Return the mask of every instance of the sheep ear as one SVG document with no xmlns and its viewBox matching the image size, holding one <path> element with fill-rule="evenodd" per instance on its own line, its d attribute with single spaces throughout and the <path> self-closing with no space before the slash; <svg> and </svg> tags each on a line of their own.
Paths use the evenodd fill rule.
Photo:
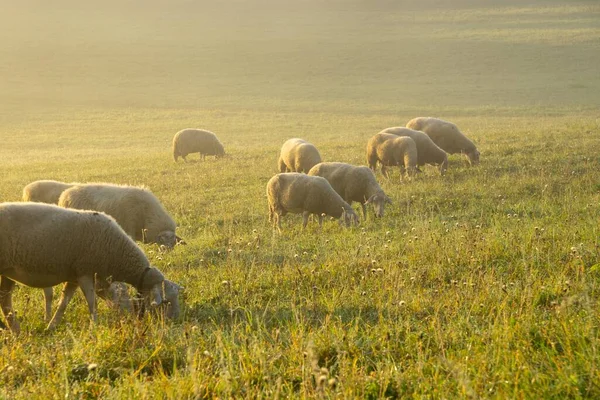
<svg viewBox="0 0 600 400">
<path fill-rule="evenodd" d="M 185 290 L 185 287 L 182 286 L 174 282 L 170 281 L 169 281 L 172 286 L 178 291 L 180 291 L 180 292 Z M 167 282 L 167 280 L 165 280 L 164 283 L 165 285 Z"/>
</svg>

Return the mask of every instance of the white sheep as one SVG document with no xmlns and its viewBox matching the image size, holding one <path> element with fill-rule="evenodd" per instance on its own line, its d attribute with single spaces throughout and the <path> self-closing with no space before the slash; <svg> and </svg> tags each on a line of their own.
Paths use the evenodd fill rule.
<svg viewBox="0 0 600 400">
<path fill-rule="evenodd" d="M 307 173 L 315 165 L 321 162 L 321 157 L 316 147 L 310 143 L 298 138 L 294 138 L 286 141 L 282 146 L 278 163 L 280 173 L 281 172 L 302 172 Z"/>
<path fill-rule="evenodd" d="M 324 162 L 316 165 L 307 173 L 311 176 L 320 176 L 326 179 L 337 193 L 350 205 L 355 201 L 361 204 L 364 218 L 366 219 L 366 204 L 373 204 L 376 217 L 382 217 L 384 213 L 384 209 L 386 204 L 391 202 L 378 183 L 372 171 L 367 166 L 354 166 L 346 163 L 334 162 Z"/>
<path fill-rule="evenodd" d="M 188 154 L 195 153 L 199 153 L 203 161 L 206 155 L 213 155 L 217 157 L 221 157 L 225 155 L 224 147 L 213 132 L 201 129 L 187 128 L 176 133 L 173 139 L 173 157 L 176 163 L 179 157 L 183 157 L 184 162 L 187 162 L 186 157 Z"/>
<path fill-rule="evenodd" d="M 23 192 L 23 201 L 36 202 L 41 202 L 51 204 L 57 204 L 60 196 L 64 190 L 69 189 L 79 183 L 68 183 L 52 180 L 39 180 L 31 183 L 24 187 Z M 109 283 L 102 280 L 96 281 L 96 295 L 105 300 L 112 306 L 116 306 L 125 311 L 133 311 L 131 299 L 128 294 L 126 285 L 121 282 L 115 282 Z M 52 312 L 53 288 L 44 288 L 45 306 L 45 319 L 48 323 L 52 316 Z"/>
<path fill-rule="evenodd" d="M 108 184 L 83 184 L 74 186 L 64 191 L 60 196 L 58 205 L 62 207 L 105 212 L 114 218 L 130 237 L 144 243 L 155 243 L 171 248 L 182 239 L 175 235 L 176 224 L 156 197 L 147 189 L 142 187 Z"/>
<path fill-rule="evenodd" d="M 72 210 L 41 203 L 1 203 L 0 208 L 0 305 L 11 331 L 19 332 L 19 325 L 12 310 L 12 292 L 16 281 L 31 287 L 45 288 L 65 283 L 58 309 L 48 325 L 48 329 L 53 329 L 61 320 L 66 308 L 76 289 L 80 287 L 86 299 L 92 320 L 97 320 L 95 288 L 94 278 L 129 283 L 145 296 L 150 296 L 153 305 L 162 304 L 161 294 L 164 277 L 160 271 L 152 267 L 144 253 L 116 222 L 112 217 L 100 212 Z"/>
<path fill-rule="evenodd" d="M 383 130 L 379 133 L 390 133 L 399 136 L 407 136 L 414 140 L 417 148 L 417 164 L 420 166 L 427 164 L 438 165 L 441 176 L 446 173 L 448 166 L 448 158 L 446 152 L 436 145 L 425 133 L 407 128 L 403 127 L 391 127 Z"/>
<path fill-rule="evenodd" d="M 38 180 L 26 185 L 23 190 L 23 201 L 36 202 L 41 202 L 51 204 L 58 204 L 58 200 L 63 191 L 77 184 L 75 183 L 68 183 L 52 180 Z"/>
<path fill-rule="evenodd" d="M 407 171 L 407 175 L 411 177 L 415 174 L 418 158 L 418 154 L 416 144 L 412 138 L 403 136 L 399 136 L 388 133 L 378 133 L 371 138 L 367 145 L 367 161 L 370 168 L 375 172 L 378 162 L 382 164 L 382 173 L 388 179 L 387 167 L 392 166 L 400 166 L 402 172 Z"/>
<path fill-rule="evenodd" d="M 288 213 L 303 213 L 303 229 L 307 225 L 309 214 L 316 214 L 319 219 L 319 225 L 322 226 L 323 214 L 338 218 L 348 226 L 352 223 L 358 223 L 358 217 L 350 205 L 342 199 L 325 178 L 317 176 L 310 176 L 300 173 L 281 173 L 272 177 L 267 184 L 267 195 L 269 206 L 269 220 L 276 224 L 281 232 L 281 217 Z"/>
<path fill-rule="evenodd" d="M 466 155 L 468 160 L 471 165 L 475 165 L 479 163 L 479 158 L 480 154 L 474 143 L 461 132 L 455 124 L 444 120 L 430 117 L 418 117 L 409 121 L 405 127 L 426 133 L 433 141 L 438 146 L 449 154 L 454 154 L 461 153 Z"/>
</svg>

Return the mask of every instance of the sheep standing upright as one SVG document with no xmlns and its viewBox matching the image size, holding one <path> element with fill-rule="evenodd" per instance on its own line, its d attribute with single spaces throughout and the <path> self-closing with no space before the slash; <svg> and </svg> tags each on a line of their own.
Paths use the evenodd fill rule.
<svg viewBox="0 0 600 400">
<path fill-rule="evenodd" d="M 309 213 L 316 214 L 319 219 L 319 225 L 322 226 L 323 213 L 340 219 L 340 223 L 345 222 L 347 226 L 352 223 L 358 223 L 358 217 L 350 205 L 342 199 L 325 178 L 297 173 L 281 173 L 272 177 L 267 184 L 267 195 L 269 206 L 269 220 L 276 224 L 281 232 L 281 217 L 289 213 L 303 213 L 303 229 L 307 225 Z"/>
<path fill-rule="evenodd" d="M 414 140 L 417 148 L 417 164 L 420 166 L 427 164 L 437 165 L 441 175 L 446 173 L 448 166 L 448 158 L 446 152 L 437 146 L 425 133 L 407 128 L 403 127 L 391 127 L 383 130 L 379 133 L 390 133 L 399 136 L 409 137 Z"/>
<path fill-rule="evenodd" d="M 188 154 L 195 153 L 199 153 L 203 161 L 206 155 L 213 155 L 217 157 L 221 157 L 225 155 L 224 147 L 215 134 L 206 130 L 189 128 L 180 131 L 176 133 L 173 139 L 173 157 L 175 162 L 178 162 L 178 157 L 182 157 L 185 163 L 187 162 L 186 157 Z"/>
<path fill-rule="evenodd" d="M 175 234 L 176 224 L 156 197 L 147 188 L 108 184 L 85 184 L 75 186 L 64 191 L 59 198 L 59 205 L 66 208 L 101 211 L 106 213 L 116 219 L 119 224 L 132 239 L 146 243 L 155 243 L 171 248 L 181 239 Z"/>
<path fill-rule="evenodd" d="M 415 174 L 418 157 L 418 153 L 416 145 L 413 139 L 409 137 L 399 136 L 387 133 L 378 133 L 371 138 L 367 144 L 367 161 L 371 170 L 376 171 L 377 162 L 382 163 L 382 173 L 387 179 L 388 175 L 386 167 L 391 166 L 400 166 L 402 172 L 407 171 L 407 175 L 411 177 Z"/>
<path fill-rule="evenodd" d="M 361 204 L 364 218 L 366 219 L 366 204 L 373 204 L 376 217 L 383 217 L 385 205 L 391 202 L 378 183 L 372 171 L 367 166 L 354 166 L 349 164 L 337 162 L 324 162 L 316 165 L 307 173 L 311 176 L 320 176 L 326 179 L 337 193 L 350 205 L 355 201 Z"/>
<path fill-rule="evenodd" d="M 460 153 L 465 154 L 470 164 L 475 165 L 479 163 L 479 158 L 480 154 L 474 143 L 463 134 L 454 123 L 431 117 L 418 117 L 409 121 L 405 127 L 426 133 L 433 141 L 438 146 L 449 154 L 453 154 Z"/>
<path fill-rule="evenodd" d="M 50 287 L 64 282 L 65 286 L 58 308 L 47 328 L 53 329 L 60 321 L 78 285 L 84 293 L 92 319 L 96 321 L 96 307 L 94 283 L 95 278 L 129 283 L 145 296 L 151 296 L 155 305 L 162 304 L 161 290 L 164 277 L 160 271 L 150 266 L 148 259 L 136 244 L 111 217 L 99 212 L 72 210 L 41 203 L 1 203 L 0 208 L 0 306 L 11 330 L 18 333 L 19 325 L 12 310 L 12 292 L 16 281 L 29 286 L 41 288 Z"/>
<path fill-rule="evenodd" d="M 51 204 L 57 204 L 59 198 L 63 191 L 77 184 L 75 183 L 68 183 L 52 180 L 38 180 L 26 185 L 23 190 L 23 201 L 30 202 L 41 202 Z"/>
<path fill-rule="evenodd" d="M 315 165 L 321 162 L 321 157 L 316 147 L 302 139 L 294 138 L 286 141 L 282 146 L 278 163 L 280 173 L 281 172 L 300 172 L 307 173 Z"/>
</svg>

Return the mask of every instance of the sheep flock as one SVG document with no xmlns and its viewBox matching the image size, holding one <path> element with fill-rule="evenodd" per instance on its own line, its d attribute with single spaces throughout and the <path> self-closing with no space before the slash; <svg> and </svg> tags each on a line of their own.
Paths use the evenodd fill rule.
<svg viewBox="0 0 600 400">
<path fill-rule="evenodd" d="M 43 289 L 45 297 L 45 316 L 50 330 L 59 324 L 71 299 L 79 287 L 83 293 L 93 322 L 97 320 L 96 297 L 106 300 L 115 312 L 139 313 L 146 309 L 163 312 L 168 319 L 181 318 L 179 298 L 183 288 L 165 277 L 159 270 L 153 267 L 137 242 L 158 246 L 160 251 L 175 251 L 186 242 L 175 233 L 177 224 L 157 197 L 147 187 L 90 182 L 84 183 L 45 179 L 28 183 L 23 189 L 22 202 L 0 203 L 0 305 L 5 319 L 0 324 L 18 334 L 20 327 L 13 306 L 11 295 L 16 283 Z M 289 213 L 303 215 L 302 228 L 305 232 L 311 214 L 317 218 L 322 233 L 323 218 L 327 216 L 338 219 L 341 226 L 349 227 L 369 221 L 367 207 L 372 205 L 375 218 L 383 218 L 386 205 L 393 204 L 393 200 L 383 190 L 378 182 L 377 163 L 381 164 L 381 176 L 392 182 L 389 168 L 396 166 L 400 169 L 399 183 L 408 184 L 418 177 L 419 167 L 429 164 L 436 166 L 442 176 L 448 170 L 448 154 L 464 153 L 470 165 L 478 165 L 480 154 L 474 143 L 463 134 L 455 124 L 440 119 L 419 117 L 409 121 L 405 127 L 388 127 L 364 140 L 367 152 L 366 166 L 353 165 L 340 160 L 323 161 L 321 154 L 315 145 L 301 138 L 291 138 L 283 143 L 272 175 L 266 184 L 268 219 L 282 235 L 282 217 Z M 209 130 L 187 128 L 176 133 L 172 142 L 172 155 L 175 162 L 191 153 L 199 153 L 203 162 L 206 155 L 225 156 L 224 144 Z M 65 285 L 56 311 L 52 313 L 52 286 Z M 351 205 L 357 201 L 362 207 L 362 220 Z"/>
</svg>

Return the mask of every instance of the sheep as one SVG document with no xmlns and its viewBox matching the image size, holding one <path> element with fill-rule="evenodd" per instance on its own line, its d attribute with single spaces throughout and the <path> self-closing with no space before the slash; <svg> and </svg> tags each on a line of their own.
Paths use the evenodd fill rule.
<svg viewBox="0 0 600 400">
<path fill-rule="evenodd" d="M 39 180 L 31 183 L 24 187 L 23 192 L 23 201 L 36 202 L 41 202 L 51 204 L 57 204 L 59 198 L 63 191 L 78 184 L 76 183 L 67 183 L 51 180 Z M 110 303 L 126 311 L 132 311 L 132 304 L 127 292 L 126 286 L 121 282 L 114 282 L 110 284 L 99 280 L 96 284 L 96 294 Z M 51 307 L 53 298 L 53 289 L 49 287 L 44 289 L 45 307 L 45 319 L 48 323 L 52 316 L 52 311 Z"/>
<path fill-rule="evenodd" d="M 155 243 L 171 248 L 183 240 L 175 234 L 176 224 L 156 197 L 147 188 L 121 185 L 95 183 L 91 184 L 76 185 L 64 191 L 60 196 L 58 205 L 67 208 L 101 211 L 110 215 L 116 219 L 119 224 L 132 239 L 146 243 Z"/>
<path fill-rule="evenodd" d="M 456 125 L 450 122 L 435 118 L 429 117 L 418 117 L 409 121 L 405 127 L 424 132 L 443 150 L 450 154 L 460 153 L 465 154 L 471 166 L 479 163 L 479 158 L 480 154 L 474 143 L 470 140 L 460 131 Z"/>
<path fill-rule="evenodd" d="M 316 147 L 302 139 L 294 138 L 286 141 L 282 146 L 278 163 L 280 173 L 289 172 L 302 172 L 307 173 L 315 165 L 321 162 L 321 157 Z"/>
<path fill-rule="evenodd" d="M 366 204 L 373 204 L 376 217 L 383 217 L 385 205 L 391 202 L 390 198 L 386 195 L 378 183 L 372 171 L 367 166 L 354 166 L 349 164 L 337 162 L 325 162 L 315 165 L 308 173 L 309 176 L 320 176 L 325 178 L 342 198 L 346 202 L 351 205 L 353 201 L 359 202 L 362 206 L 363 214 L 365 220 L 367 215 Z"/>
<path fill-rule="evenodd" d="M 407 128 L 403 127 L 391 127 L 383 130 L 379 133 L 390 133 L 399 136 L 407 136 L 414 140 L 417 148 L 417 165 L 421 166 L 427 164 L 439 165 L 439 169 L 441 176 L 446 173 L 448 166 L 448 161 L 446 152 L 437 146 L 425 133 Z"/>
<path fill-rule="evenodd" d="M 31 287 L 46 288 L 65 282 L 59 306 L 46 329 L 53 329 L 58 325 L 78 285 L 86 298 L 92 321 L 97 321 L 96 301 L 94 284 L 95 278 L 133 284 L 142 295 L 150 297 L 154 306 L 162 303 L 161 292 L 164 276 L 158 269 L 151 267 L 145 254 L 117 223 L 113 218 L 101 212 L 74 210 L 41 203 L 1 203 L 0 208 L 0 305 L 8 326 L 13 332 L 18 333 L 20 328 L 12 309 L 12 292 L 16 281 Z"/>
<path fill-rule="evenodd" d="M 177 162 L 180 155 L 185 162 L 187 162 L 186 157 L 188 154 L 195 153 L 199 153 L 202 160 L 204 160 L 206 155 L 213 155 L 217 158 L 221 157 L 225 155 L 225 151 L 223 146 L 214 133 L 209 131 L 200 129 L 188 128 L 189 129 L 184 129 L 176 133 L 173 139 L 173 157 L 175 162 Z"/>
<path fill-rule="evenodd" d="M 63 191 L 79 184 L 75 183 L 67 183 L 51 180 L 39 180 L 31 183 L 24 187 L 23 192 L 23 201 L 36 202 L 41 202 L 51 204 L 57 204 L 60 196 Z M 126 311 L 132 311 L 132 303 L 130 298 L 127 293 L 126 285 L 121 282 L 114 282 L 109 284 L 103 281 L 98 281 L 96 284 L 96 294 L 110 303 Z M 45 319 L 48 323 L 52 316 L 52 311 L 51 307 L 53 298 L 53 289 L 49 287 L 44 289 L 45 307 Z"/>
<path fill-rule="evenodd" d="M 277 225 L 278 230 L 281 231 L 281 217 L 289 213 L 303 213 L 303 229 L 307 225 L 309 213 L 318 215 L 320 228 L 322 226 L 323 214 L 339 218 L 341 222 L 345 222 L 347 226 L 353 223 L 358 223 L 358 217 L 350 205 L 343 200 L 335 191 L 326 179 L 318 176 L 310 176 L 299 173 L 281 173 L 272 177 L 267 184 L 267 195 L 269 206 L 269 221 Z"/>
<path fill-rule="evenodd" d="M 418 156 L 416 144 L 412 138 L 401 136 L 399 137 L 389 133 L 378 133 L 371 138 L 367 145 L 367 161 L 370 168 L 375 172 L 378 160 L 382 165 L 382 173 L 387 179 L 389 176 L 385 167 L 392 166 L 400 166 L 402 170 L 406 170 L 409 177 L 415 175 Z"/>
<path fill-rule="evenodd" d="M 52 180 L 38 180 L 26 185 L 23 190 L 23 201 L 36 202 L 41 202 L 51 204 L 58 204 L 58 200 L 63 191 L 77 184 L 75 183 L 68 183 Z"/>
</svg>

